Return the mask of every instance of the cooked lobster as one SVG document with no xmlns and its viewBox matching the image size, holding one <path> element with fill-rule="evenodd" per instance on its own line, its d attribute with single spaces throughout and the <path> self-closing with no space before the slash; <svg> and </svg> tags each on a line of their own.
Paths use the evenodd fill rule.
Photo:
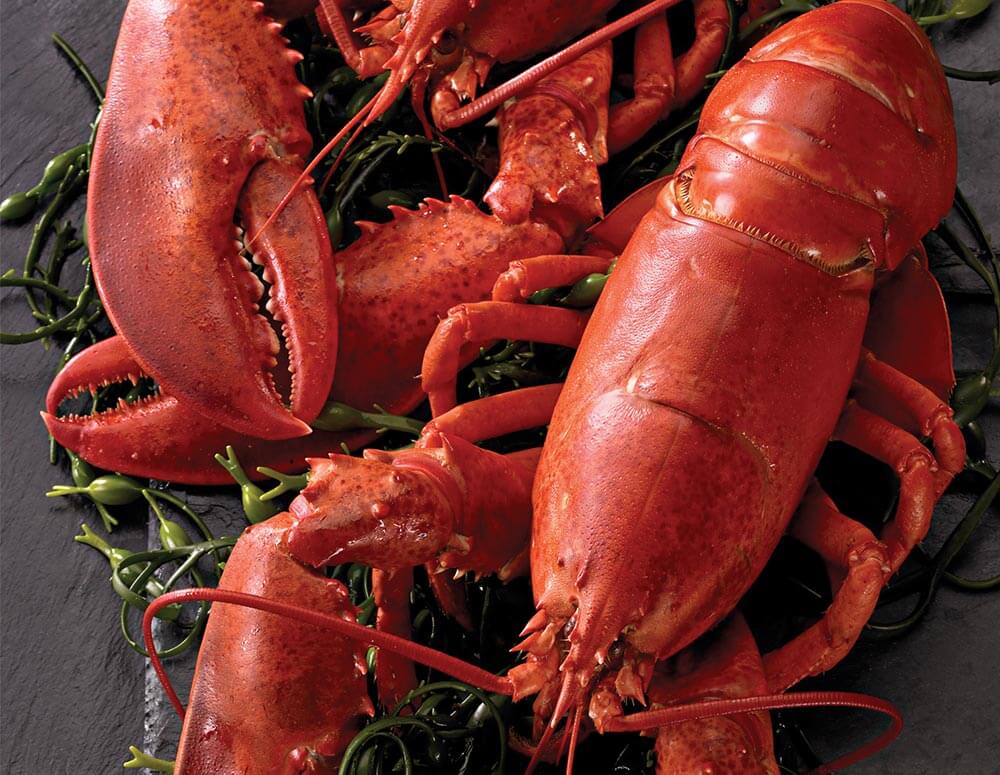
<svg viewBox="0 0 1000 775">
<path fill-rule="evenodd" d="M 844 0 L 791 21 L 757 45 L 714 89 L 675 175 L 636 194 L 593 231 L 594 239 L 621 255 L 589 322 L 574 311 L 516 304 L 537 289 L 571 282 L 604 256 L 544 256 L 517 263 L 496 283 L 494 301 L 459 306 L 441 323 L 425 356 L 422 378 L 436 418 L 413 450 L 315 462 L 310 484 L 288 514 L 249 531 L 276 530 L 266 558 L 248 553 L 228 565 L 222 591 L 186 590 L 157 599 L 145 618 L 147 637 L 155 610 L 180 600 L 215 599 L 223 603 L 206 637 L 192 696 L 216 696 L 245 675 L 227 671 L 226 635 L 281 614 L 402 653 L 494 690 L 533 695 L 539 756 L 557 724 L 569 716 L 574 739 L 586 713 L 599 731 L 639 730 L 698 715 L 676 708 L 623 716 L 623 700 L 670 702 L 689 696 L 679 684 L 660 684 L 657 666 L 692 644 L 732 612 L 786 531 L 820 554 L 836 583 L 833 603 L 822 619 L 765 659 L 745 692 L 780 691 L 833 665 L 849 651 L 873 609 L 880 590 L 928 528 L 935 502 L 964 462 L 964 443 L 946 401 L 954 382 L 946 311 L 918 241 L 948 210 L 955 182 L 955 138 L 947 85 L 929 42 L 908 17 L 881 0 Z M 294 587 L 273 598 L 251 595 L 279 563 L 319 583 L 329 583 L 310 568 L 357 559 L 389 571 L 429 560 L 460 568 L 511 568 L 531 519 L 530 569 L 537 610 L 519 647 L 528 659 L 501 679 L 406 643 L 297 606 Z M 564 387 L 514 392 L 455 408 L 455 376 L 463 346 L 501 336 L 580 345 Z M 828 440 L 841 440 L 894 467 L 901 482 L 896 514 L 878 537 L 840 512 L 812 477 Z M 551 415 L 549 432 L 534 474 L 530 504 L 523 492 L 528 464 L 474 448 L 468 441 L 543 422 Z M 222 707 L 197 703 L 185 726 L 184 751 L 197 744 L 205 724 L 235 726 Z M 773 766 L 764 753 L 730 765 L 733 771 L 759 772 Z M 303 743 L 293 735 L 271 751 L 277 763 Z M 729 712 L 767 709 L 772 703 L 721 701 Z M 296 650 L 296 659 L 321 659 L 335 643 L 327 648 Z M 696 744 L 686 762 L 700 766 L 713 758 Z M 519 502 L 489 500 L 521 493 Z"/>
<path fill-rule="evenodd" d="M 94 161 L 90 225 L 94 264 L 102 296 L 119 336 L 83 352 L 59 374 L 48 392 L 45 422 L 55 440 L 101 468 L 184 483 L 226 483 L 227 475 L 212 456 L 230 444 L 253 476 L 260 464 L 283 470 L 302 469 L 304 458 L 371 438 L 362 434 L 304 433 L 327 397 L 365 410 L 375 403 L 396 414 L 410 412 L 424 397 L 415 376 L 436 322 L 456 302 L 487 297 L 494 280 L 511 260 L 573 248 L 582 229 L 602 213 L 597 165 L 606 160 L 608 137 L 636 136 L 666 109 L 662 98 L 653 112 L 642 94 L 650 75 L 638 56 L 636 99 L 609 110 L 610 50 L 606 42 L 555 70 L 499 111 L 500 170 L 486 196 L 493 218 L 461 198 L 428 202 L 415 213 L 394 207 L 391 223 L 365 224 L 363 238 L 332 256 L 318 202 L 309 186 L 297 190 L 286 209 L 274 215 L 300 173 L 309 142 L 298 101 L 308 90 L 296 81 L 291 65 L 299 59 L 255 3 L 167 4 L 133 0 L 124 19 Z M 718 59 L 729 21 L 723 2 L 698 0 L 696 44 L 674 62 L 668 48 L 655 66 L 669 75 L 669 106 L 691 98 Z M 259 234 L 252 255 L 266 264 L 264 278 L 273 284 L 268 308 L 280 324 L 290 359 L 290 375 L 293 416 L 284 410 L 271 373 L 277 340 L 255 306 L 262 289 L 232 243 L 234 209 L 251 235 Z M 155 398 L 86 417 L 58 416 L 60 402 L 81 391 L 142 375 L 154 377 L 160 389 Z M 660 8 L 658 17 L 639 30 L 639 47 L 668 35 Z M 150 269 L 135 260 L 151 239 L 163 253 Z M 267 10 L 283 17 L 303 12 L 303 3 L 271 3 Z M 481 29 L 488 39 L 496 36 L 500 17 L 495 11 Z M 217 106 L 206 123 L 196 119 L 209 101 Z M 146 52 L 145 42 L 162 39 L 172 43 Z M 407 25 L 407 46 L 417 40 L 415 26 Z M 171 118 L 145 123 L 150 110 Z M 551 31 L 545 46 L 562 39 L 563 32 Z M 174 74 L 150 83 L 150 71 Z M 259 41 L 228 50 L 234 39 Z M 419 16 L 428 4 L 417 2 L 411 12 Z M 191 299 L 217 299 L 203 308 Z M 135 69 L 136 57 L 150 66 Z"/>
</svg>

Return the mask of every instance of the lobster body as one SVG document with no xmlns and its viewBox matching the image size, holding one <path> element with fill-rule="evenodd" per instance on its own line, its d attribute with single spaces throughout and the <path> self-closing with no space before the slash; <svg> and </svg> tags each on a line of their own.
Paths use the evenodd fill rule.
<svg viewBox="0 0 1000 775">
<path fill-rule="evenodd" d="M 542 637 L 527 647 L 550 677 L 535 708 L 558 717 L 585 700 L 610 653 L 619 653 L 619 688 L 640 698 L 654 662 L 679 651 L 727 614 L 757 576 L 785 529 L 838 422 L 858 366 L 877 271 L 895 268 L 949 207 L 955 176 L 955 145 L 947 87 L 929 44 L 906 17 L 879 0 L 847 0 L 790 23 L 752 50 L 713 92 L 675 177 L 666 185 L 628 243 L 587 328 L 553 417 L 535 484 L 531 569 L 537 606 L 532 630 L 568 633 L 568 651 L 553 663 L 554 639 Z M 530 663 L 514 672 L 536 687 L 538 665 Z M 937 181 L 914 198 L 924 180 Z"/>
</svg>

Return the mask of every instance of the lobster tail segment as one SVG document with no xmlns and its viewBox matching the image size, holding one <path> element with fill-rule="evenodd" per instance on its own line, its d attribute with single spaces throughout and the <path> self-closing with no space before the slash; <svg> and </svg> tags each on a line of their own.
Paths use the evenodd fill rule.
<svg viewBox="0 0 1000 775">
<path fill-rule="evenodd" d="M 698 202 L 716 201 L 710 212 L 689 213 L 748 231 L 756 229 L 783 240 L 782 247 L 821 267 L 835 263 L 851 269 L 850 259 L 861 255 L 882 268 L 895 269 L 918 241 L 948 211 L 953 195 L 957 158 L 951 102 L 943 72 L 924 33 L 905 14 L 882 0 L 841 0 L 791 21 L 760 43 L 722 79 L 705 104 L 699 129 L 678 169 L 695 174 L 691 199 Z M 804 187 L 808 194 L 798 197 L 826 216 L 827 225 L 811 214 L 774 212 L 772 193 L 760 189 L 761 178 Z M 757 170 L 738 179 L 721 179 L 739 165 Z M 790 93 L 810 94 L 809 100 L 788 99 Z M 710 160 L 726 157 L 724 170 Z M 715 176 L 720 194 L 709 193 Z M 727 211 L 725 201 L 741 203 Z"/>
</svg>

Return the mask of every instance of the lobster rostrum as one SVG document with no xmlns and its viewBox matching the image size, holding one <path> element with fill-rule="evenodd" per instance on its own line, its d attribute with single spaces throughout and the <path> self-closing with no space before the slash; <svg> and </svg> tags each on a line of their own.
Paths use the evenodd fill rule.
<svg viewBox="0 0 1000 775">
<path fill-rule="evenodd" d="M 507 393 L 487 400 L 500 410 L 465 409 L 474 419 L 457 426 L 473 439 L 510 430 L 512 422 L 543 422 L 554 402 L 547 439 L 534 473 L 531 501 L 518 503 L 516 513 L 531 511 L 530 569 L 537 610 L 519 647 L 528 657 L 505 678 L 480 673 L 440 655 L 302 608 L 232 591 L 188 590 L 159 598 L 146 613 L 147 639 L 155 610 L 180 600 L 213 599 L 229 604 L 213 615 L 221 620 L 244 606 L 328 627 L 415 658 L 493 691 L 533 695 L 540 752 L 558 724 L 571 713 L 571 747 L 586 713 L 599 731 L 642 730 L 699 716 L 680 707 L 623 716 L 625 700 L 661 705 L 686 696 L 682 668 L 663 666 L 730 615 L 786 531 L 824 558 L 835 586 L 833 603 L 821 620 L 763 659 L 757 678 L 743 682 L 749 692 L 779 692 L 834 665 L 849 651 L 873 609 L 880 590 L 928 529 L 934 504 L 964 461 L 964 443 L 945 400 L 954 384 L 946 311 L 918 241 L 948 210 L 955 182 L 955 137 L 947 86 L 929 42 L 909 18 L 882 0 L 843 0 L 794 20 L 760 42 L 717 86 L 702 112 L 699 127 L 672 179 L 639 192 L 594 233 L 621 252 L 616 268 L 581 337 L 580 320 L 506 299 L 459 306 L 441 323 L 425 356 L 422 377 L 436 420 L 413 452 L 369 454 L 369 461 L 325 461 L 299 500 L 291 533 L 272 545 L 286 562 L 317 566 L 354 557 L 389 570 L 435 557 L 450 565 L 469 568 L 480 541 L 469 541 L 488 495 L 523 492 L 523 486 L 505 488 L 512 461 L 458 442 L 454 388 L 461 351 L 471 343 L 505 337 L 580 344 L 564 388 Z M 878 537 L 840 512 L 812 477 L 829 440 L 841 440 L 894 467 L 901 481 L 896 513 Z M 587 272 L 592 257 L 552 255 L 518 263 L 496 285 L 524 296 Z M 732 767 L 733 772 L 773 771 L 766 749 Z M 719 701 L 728 713 L 764 710 L 779 703 Z M 727 627 L 717 634 L 738 652 L 752 650 L 742 634 Z M 446 464 L 457 451 L 480 458 L 467 469 Z M 707 669 L 706 685 L 741 685 Z M 493 566 L 512 568 L 509 558 L 492 556 Z M 361 474 L 342 479 L 349 465 Z"/>
</svg>

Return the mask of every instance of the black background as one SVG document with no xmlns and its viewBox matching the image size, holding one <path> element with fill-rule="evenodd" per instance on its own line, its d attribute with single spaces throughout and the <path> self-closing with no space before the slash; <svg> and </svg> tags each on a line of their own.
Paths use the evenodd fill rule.
<svg viewBox="0 0 1000 775">
<path fill-rule="evenodd" d="M 47 438 L 37 415 L 59 354 L 35 344 L 3 349 L 2 440 L 2 589 L 2 772 L 7 773 L 117 773 L 131 743 L 172 758 L 176 731 L 142 659 L 125 646 L 116 632 L 117 600 L 107 582 L 108 566 L 101 556 L 71 541 L 83 519 L 98 528 L 98 516 L 80 502 L 43 497 L 50 485 L 69 482 L 68 471 L 46 464 Z M 902 736 L 887 752 L 855 768 L 857 773 L 1000 773 L 1000 595 L 962 594 L 944 589 L 926 620 L 909 636 L 893 642 L 861 643 L 842 665 L 820 681 L 829 688 L 869 692 L 897 702 L 907 722 Z M 0 13 L 2 196 L 33 185 L 46 159 L 85 140 L 94 110 L 93 96 L 50 42 L 50 33 L 59 32 L 77 49 L 103 82 L 124 4 L 121 0 L 6 0 Z M 960 184 L 995 236 L 1000 229 L 1000 163 L 996 126 L 1000 118 L 1000 87 L 953 82 L 960 155 Z M 939 259 L 936 264 L 952 313 L 958 367 L 979 367 L 988 355 L 991 305 L 974 279 Z M 934 32 L 942 60 L 955 67 L 983 69 L 1000 67 L 1000 13 L 995 9 L 981 18 Z M 853 746 L 875 727 L 870 717 L 819 710 L 807 721 L 814 743 L 828 754 Z M 1000 531 L 994 510 L 959 567 L 984 576 L 1000 569 Z M 242 519 L 230 494 L 205 490 L 178 491 L 216 526 L 235 532 Z M 970 497 L 949 496 L 939 509 L 928 543 L 934 547 L 970 504 Z M 113 542 L 136 550 L 145 546 L 151 534 L 147 515 L 140 512 L 116 531 Z M 2 229 L 3 270 L 19 264 L 28 238 L 28 228 Z M 4 330 L 27 329 L 31 322 L 22 301 L 5 292 L 1 306 Z M 984 418 L 995 463 L 1000 452 L 1000 415 L 994 405 Z M 187 679 L 185 665 L 171 667 L 181 686 Z M 163 724 L 169 726 L 162 747 L 158 742 Z"/>
</svg>

